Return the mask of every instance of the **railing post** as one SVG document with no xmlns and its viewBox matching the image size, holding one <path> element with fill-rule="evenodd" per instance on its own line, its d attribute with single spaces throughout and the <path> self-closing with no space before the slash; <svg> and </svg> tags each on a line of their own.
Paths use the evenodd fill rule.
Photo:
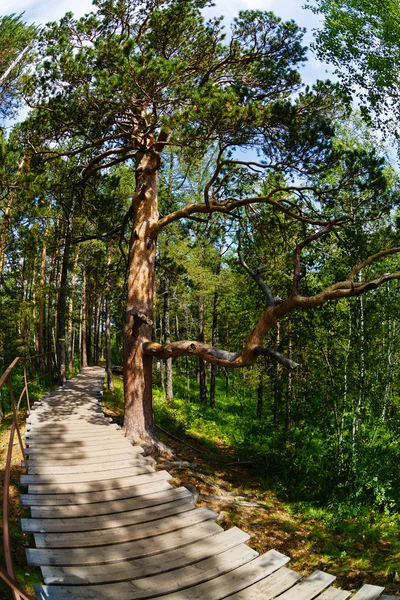
<svg viewBox="0 0 400 600">
<path fill-rule="evenodd" d="M 11 401 L 13 414 L 13 423 L 15 423 L 15 427 L 17 432 L 18 437 L 21 451 L 23 458 L 25 469 L 27 469 L 27 462 L 22 439 L 17 419 L 18 417 L 17 411 L 15 406 L 15 402 L 12 383 L 12 376 L 11 373 L 8 379 L 8 383 Z"/>
<path fill-rule="evenodd" d="M 27 402 L 29 414 L 30 414 L 31 410 L 30 405 L 29 393 L 28 388 L 27 373 L 26 368 L 26 364 L 24 361 L 24 378 L 26 393 Z"/>
<path fill-rule="evenodd" d="M 8 449 L 7 454 L 5 471 L 3 489 L 4 490 L 3 497 L 3 536 L 4 552 L 7 572 L 10 577 L 15 580 L 15 574 L 12 560 L 10 543 L 9 522 L 9 494 L 11 462 L 12 456 L 14 435 L 15 435 L 16 424 L 15 419 L 15 412 L 13 409 L 13 421 L 11 429 Z M 13 588 L 12 593 L 15 600 L 19 600 L 19 597 Z M 10 386 L 10 382 L 11 374 L 8 378 L 9 388 Z"/>
</svg>

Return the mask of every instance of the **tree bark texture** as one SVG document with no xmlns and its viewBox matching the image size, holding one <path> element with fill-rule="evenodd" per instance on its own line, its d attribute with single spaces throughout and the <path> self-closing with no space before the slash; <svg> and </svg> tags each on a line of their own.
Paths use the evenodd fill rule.
<svg viewBox="0 0 400 600">
<path fill-rule="evenodd" d="M 199 383 L 200 401 L 206 404 L 207 400 L 207 393 L 206 370 L 205 361 L 201 358 L 199 358 Z M 199 321 L 199 331 L 198 340 L 201 344 L 205 342 L 205 333 L 204 310 L 204 302 L 203 298 L 200 294 L 198 299 Z"/>
<path fill-rule="evenodd" d="M 87 281 L 86 276 L 86 263 L 83 267 L 82 284 L 82 293 L 81 310 L 82 314 L 81 319 L 81 367 L 84 368 L 88 366 L 87 343 L 87 336 L 86 332 L 87 326 L 87 292 L 86 285 Z"/>
<path fill-rule="evenodd" d="M 170 322 L 170 284 L 167 278 L 164 283 L 164 343 L 171 343 Z M 174 397 L 173 394 L 173 380 L 172 361 L 172 357 L 166 359 L 166 367 L 165 371 L 166 375 L 166 401 L 170 403 L 173 402 Z"/>
<path fill-rule="evenodd" d="M 107 386 L 108 391 L 113 389 L 112 372 L 111 349 L 111 329 L 110 306 L 110 293 L 111 287 L 110 274 L 111 256 L 110 247 L 108 244 L 107 251 L 107 272 L 106 287 L 105 310 L 105 327 L 106 349 L 106 364 Z"/>
<path fill-rule="evenodd" d="M 216 346 L 218 342 L 218 303 L 219 297 L 217 288 L 214 292 L 213 305 L 212 336 L 212 345 Z M 210 374 L 210 407 L 214 408 L 215 406 L 216 377 L 217 369 L 217 365 L 212 364 Z M 219 261 L 217 267 L 216 275 L 220 275 L 221 261 Z"/>
<path fill-rule="evenodd" d="M 73 270 L 71 280 L 71 291 L 69 300 L 68 319 L 68 367 L 70 372 L 72 372 L 74 367 L 74 348 L 73 337 L 74 335 L 73 318 L 74 300 L 75 290 L 76 272 L 79 254 L 78 250 L 75 255 L 74 262 Z"/>
<path fill-rule="evenodd" d="M 153 443 L 157 438 L 154 429 L 152 399 L 152 357 L 144 353 L 144 344 L 151 341 L 154 317 L 153 303 L 154 299 L 155 266 L 156 252 L 156 234 L 154 226 L 158 220 L 158 180 L 159 154 L 151 148 L 138 156 L 136 164 L 136 188 L 133 200 L 134 224 L 131 236 L 128 263 L 128 295 L 124 336 L 124 385 L 125 405 L 124 430 L 127 436 Z"/>
<path fill-rule="evenodd" d="M 57 313 L 57 341 L 56 345 L 58 361 L 59 381 L 60 385 L 63 386 L 66 380 L 66 311 L 67 304 L 66 300 L 67 294 L 67 286 L 69 266 L 72 226 L 72 220 L 73 216 L 71 211 L 66 226 L 64 249 L 59 290 Z"/>
</svg>

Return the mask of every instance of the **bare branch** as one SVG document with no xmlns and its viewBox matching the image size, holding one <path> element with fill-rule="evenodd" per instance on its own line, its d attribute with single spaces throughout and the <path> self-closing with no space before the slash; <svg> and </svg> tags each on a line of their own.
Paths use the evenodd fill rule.
<svg viewBox="0 0 400 600">
<path fill-rule="evenodd" d="M 274 349 L 259 347 L 254 347 L 251 353 L 247 352 L 245 360 L 243 351 L 235 353 L 223 350 L 207 344 L 196 341 L 184 340 L 161 345 L 155 342 L 150 342 L 144 345 L 144 354 L 152 356 L 161 359 L 166 359 L 181 356 L 197 356 L 213 364 L 225 367 L 234 368 L 238 368 L 251 365 L 255 363 L 258 356 L 267 356 L 274 359 L 288 369 L 298 368 L 298 364 L 290 360 Z"/>
<path fill-rule="evenodd" d="M 354 267 L 351 271 L 349 275 L 349 280 L 353 280 L 356 275 L 363 269 L 367 266 L 371 264 L 375 261 L 380 259 L 400 252 L 400 247 L 396 247 L 394 248 L 382 250 L 375 254 L 370 256 L 360 263 Z"/>
<path fill-rule="evenodd" d="M 238 233 L 238 251 L 237 249 L 240 264 L 250 276 L 256 283 L 266 296 L 267 300 L 267 306 L 274 306 L 276 301 L 275 297 L 269 287 L 264 281 L 260 274 L 260 268 L 253 271 L 249 267 L 244 260 L 241 250 L 240 236 Z"/>
<path fill-rule="evenodd" d="M 206 214 L 217 212 L 225 214 L 229 213 L 233 210 L 247 205 L 264 203 L 272 206 L 289 217 L 300 222 L 325 227 L 330 222 L 325 220 L 308 218 L 300 214 L 295 213 L 282 204 L 286 200 L 275 200 L 274 196 L 283 193 L 288 193 L 302 191 L 312 191 L 317 193 L 316 189 L 308 186 L 303 188 L 294 186 L 280 187 L 270 192 L 267 196 L 255 197 L 249 197 L 238 200 L 231 198 L 227 198 L 221 202 L 214 199 L 209 199 L 209 205 L 205 204 L 190 204 L 160 219 L 154 226 L 154 232 L 156 233 L 163 228 L 173 222 L 183 218 L 187 218 L 193 214 L 199 213 Z"/>
<path fill-rule="evenodd" d="M 301 253 L 304 248 L 309 245 L 314 241 L 318 239 L 322 236 L 332 231 L 332 230 L 336 225 L 340 224 L 346 220 L 346 218 L 336 218 L 331 221 L 324 227 L 318 231 L 313 234 L 309 236 L 302 242 L 296 245 L 294 257 L 294 266 L 293 285 L 292 294 L 295 295 L 298 293 L 299 283 L 302 277 L 301 270 Z"/>
</svg>

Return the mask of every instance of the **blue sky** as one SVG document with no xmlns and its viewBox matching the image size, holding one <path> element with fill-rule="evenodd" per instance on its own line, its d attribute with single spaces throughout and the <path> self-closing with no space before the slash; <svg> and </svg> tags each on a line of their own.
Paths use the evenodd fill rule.
<svg viewBox="0 0 400 600">
<path fill-rule="evenodd" d="M 214 0 L 215 4 L 214 9 L 209 9 L 209 13 L 217 16 L 224 15 L 227 25 L 239 10 L 246 9 L 270 10 L 284 19 L 293 19 L 301 26 L 306 27 L 308 31 L 305 38 L 307 45 L 312 41 L 312 28 L 318 27 L 318 18 L 309 11 L 302 8 L 306 0 L 258 0 Z M 72 11 L 76 16 L 80 16 L 91 10 L 91 0 L 2 0 L 0 10 L 1 14 L 17 13 L 25 12 L 25 20 L 30 23 L 35 22 L 39 24 L 60 19 L 68 11 Z M 310 58 L 302 72 L 304 83 L 311 84 L 317 79 L 323 79 L 329 76 L 328 68 L 313 57 L 310 52 Z"/>
</svg>

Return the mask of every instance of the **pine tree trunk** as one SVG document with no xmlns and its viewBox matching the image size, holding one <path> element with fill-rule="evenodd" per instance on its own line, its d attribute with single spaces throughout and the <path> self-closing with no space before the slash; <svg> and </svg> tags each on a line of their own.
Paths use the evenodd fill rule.
<svg viewBox="0 0 400 600">
<path fill-rule="evenodd" d="M 160 363 L 160 373 L 161 385 L 163 392 L 165 398 L 166 398 L 165 377 L 165 361 L 161 360 Z M 159 321 L 159 328 L 160 332 L 159 341 L 161 345 L 163 342 L 163 319 L 161 315 L 160 314 Z"/>
<path fill-rule="evenodd" d="M 46 244 L 48 232 L 48 222 L 47 219 L 43 236 L 43 244 L 41 256 L 39 290 L 39 311 L 38 334 L 40 361 L 41 372 L 44 374 L 46 370 L 46 363 L 44 354 L 45 352 L 45 291 L 46 281 L 45 272 L 47 252 L 47 246 Z"/>
<path fill-rule="evenodd" d="M 72 227 L 72 222 L 73 216 L 71 211 L 66 226 L 64 250 L 62 264 L 57 311 L 57 338 L 56 347 L 58 360 L 59 382 L 62 387 L 65 383 L 66 379 L 66 313 L 67 301 L 66 303 L 68 274 L 69 268 L 70 250 Z"/>
<path fill-rule="evenodd" d="M 108 391 L 113 389 L 112 372 L 111 349 L 111 334 L 110 311 L 110 291 L 111 287 L 110 276 L 110 272 L 111 256 L 110 247 L 108 244 L 107 251 L 107 273 L 106 288 L 105 311 L 106 312 L 105 319 L 105 326 L 106 348 L 106 364 L 107 386 Z"/>
<path fill-rule="evenodd" d="M 69 301 L 68 320 L 68 367 L 70 372 L 72 372 L 74 367 L 74 354 L 73 333 L 74 335 L 73 326 L 73 315 L 74 301 L 75 285 L 77 264 L 78 262 L 79 251 L 77 251 L 75 255 L 72 275 L 71 282 L 71 292 Z"/>
<path fill-rule="evenodd" d="M 12 193 L 4 210 L 3 217 L 0 227 L 0 279 L 1 279 L 3 272 L 5 257 L 6 248 L 8 235 L 10 224 L 10 213 L 14 203 L 14 196 Z"/>
<path fill-rule="evenodd" d="M 85 368 L 88 366 L 87 345 L 86 343 L 87 339 L 87 332 L 86 334 L 87 326 L 87 322 L 86 318 L 87 312 L 87 300 L 86 277 L 86 263 L 83 267 L 82 288 L 82 294 L 81 309 L 82 313 L 81 324 L 81 368 Z"/>
<path fill-rule="evenodd" d="M 199 368 L 199 380 L 200 400 L 203 404 L 207 402 L 207 395 L 206 368 L 205 362 L 202 358 L 198 360 Z M 203 297 L 199 295 L 198 303 L 199 313 L 199 330 L 198 341 L 204 343 L 205 341 L 204 309 L 204 304 Z"/>
<path fill-rule="evenodd" d="M 212 345 L 217 347 L 218 339 L 217 327 L 218 319 L 218 302 L 219 298 L 217 289 L 214 293 L 213 310 L 212 333 Z M 216 380 L 217 366 L 213 364 L 211 365 L 210 382 L 210 407 L 215 408 L 215 396 Z M 217 268 L 217 274 L 221 273 L 220 272 L 220 268 Z M 217 266 L 220 267 L 220 264 Z"/>
<path fill-rule="evenodd" d="M 153 149 L 149 149 L 138 157 L 136 164 L 136 188 L 133 200 L 133 207 L 135 219 L 130 241 L 128 269 L 128 296 L 124 334 L 124 386 L 125 404 L 124 429 L 126 435 L 136 440 L 160 446 L 154 430 L 152 398 L 152 358 L 144 354 L 143 346 L 152 340 L 154 316 L 154 294 L 156 247 L 156 235 L 151 228 L 158 220 L 158 178 L 159 156 Z"/>
<path fill-rule="evenodd" d="M 170 280 L 166 279 L 164 289 L 164 343 L 171 343 L 170 324 L 170 292 L 169 281 Z M 173 393 L 173 380 L 172 361 L 172 357 L 165 360 L 166 366 L 165 373 L 166 371 L 166 398 L 167 402 L 172 403 L 174 398 Z"/>
</svg>

